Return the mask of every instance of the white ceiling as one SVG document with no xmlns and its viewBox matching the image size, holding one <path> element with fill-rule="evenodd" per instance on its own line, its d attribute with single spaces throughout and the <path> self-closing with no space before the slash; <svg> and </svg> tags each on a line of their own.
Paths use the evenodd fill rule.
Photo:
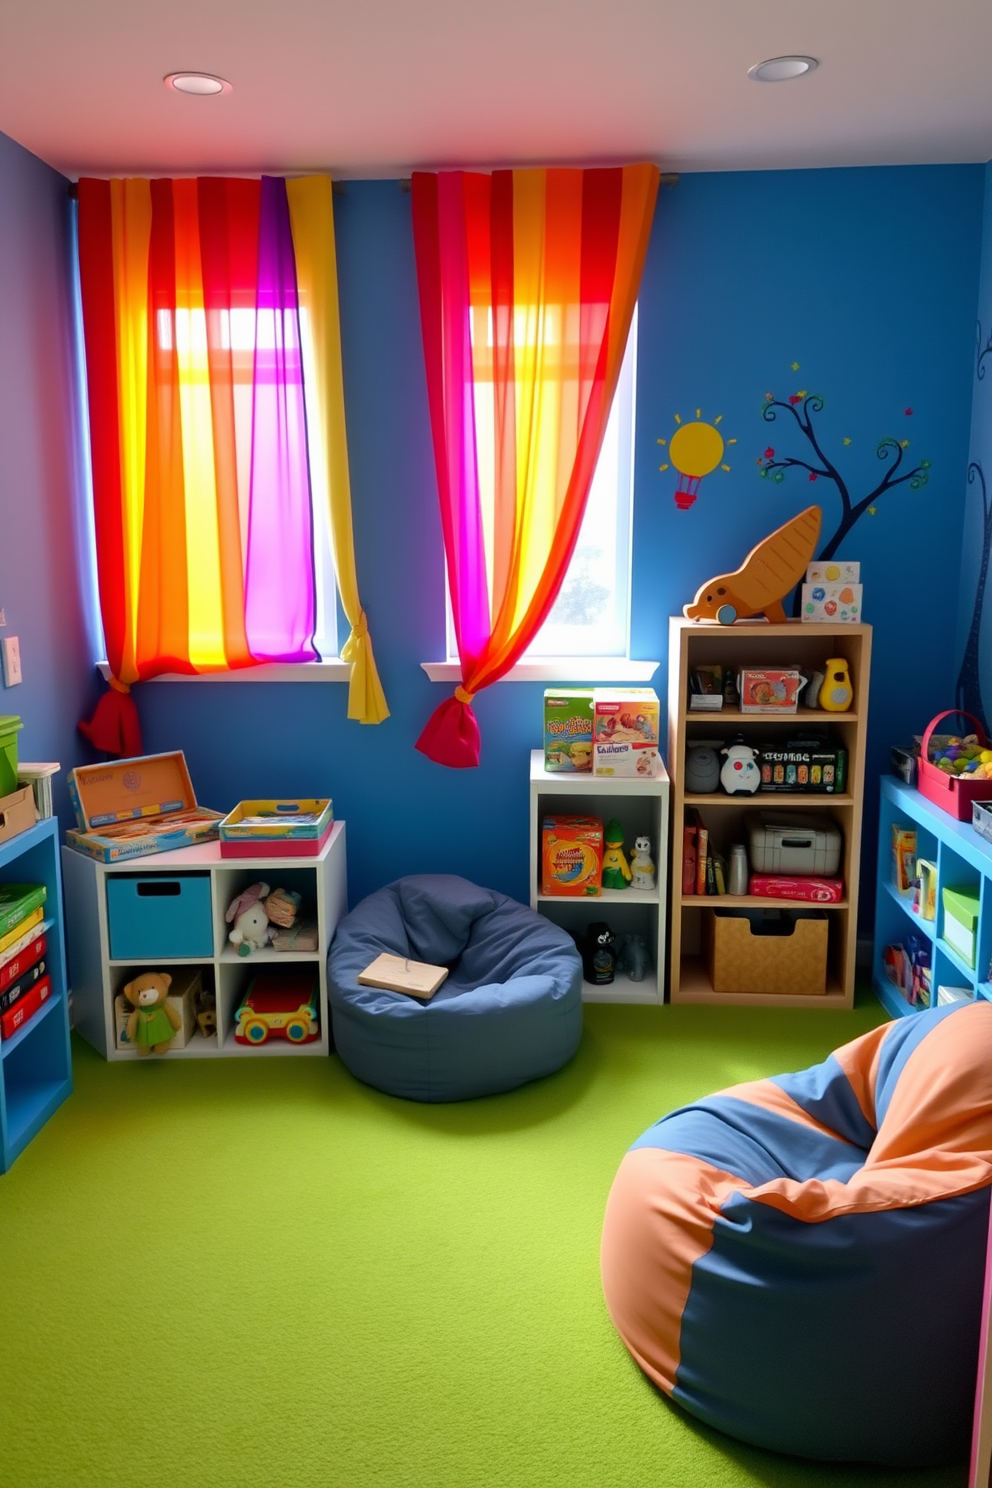
<svg viewBox="0 0 992 1488">
<path fill-rule="evenodd" d="M 992 0 L 497 0 L 110 0 L 0 0 L 0 129 L 67 174 L 328 170 L 341 177 L 406 176 L 412 167 L 651 160 L 672 171 L 988 160 L 992 154 Z M 791 51 L 814 55 L 821 67 L 806 78 L 774 85 L 753 84 L 745 74 L 754 62 Z M 217 72 L 234 85 L 227 97 L 190 98 L 166 91 L 161 78 L 177 69 Z"/>
</svg>

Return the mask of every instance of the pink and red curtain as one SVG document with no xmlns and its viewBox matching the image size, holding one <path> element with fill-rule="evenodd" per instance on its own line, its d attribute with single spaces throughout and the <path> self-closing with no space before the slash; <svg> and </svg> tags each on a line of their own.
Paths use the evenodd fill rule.
<svg viewBox="0 0 992 1488">
<path fill-rule="evenodd" d="M 643 268 L 659 181 L 655 166 L 637 165 L 614 169 L 563 169 L 413 174 L 413 218 L 426 372 L 449 588 L 462 674 L 461 686 L 434 711 L 416 747 L 436 762 L 460 768 L 479 764 L 480 738 L 471 698 L 506 673 L 531 644 L 557 597 L 575 546 L 615 391 Z"/>
</svg>

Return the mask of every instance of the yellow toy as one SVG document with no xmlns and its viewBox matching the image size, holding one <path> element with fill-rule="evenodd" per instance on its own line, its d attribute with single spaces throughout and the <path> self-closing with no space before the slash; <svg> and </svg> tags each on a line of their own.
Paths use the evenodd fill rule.
<svg viewBox="0 0 992 1488">
<path fill-rule="evenodd" d="M 607 824 L 604 835 L 604 853 L 602 871 L 602 888 L 620 890 L 628 888 L 632 875 L 623 850 L 623 831 L 617 819 L 613 819 Z"/>
<path fill-rule="evenodd" d="M 827 711 L 836 712 L 843 712 L 849 709 L 853 700 L 853 687 L 851 681 L 848 662 L 840 657 L 826 660 L 825 667 L 825 678 L 819 694 L 819 707 Z"/>
<path fill-rule="evenodd" d="M 121 991 L 134 1008 L 127 1022 L 127 1038 L 141 1056 L 167 1051 L 181 1024 L 180 1014 L 167 1002 L 169 988 L 173 979 L 168 973 L 145 973 L 125 985 Z"/>
</svg>

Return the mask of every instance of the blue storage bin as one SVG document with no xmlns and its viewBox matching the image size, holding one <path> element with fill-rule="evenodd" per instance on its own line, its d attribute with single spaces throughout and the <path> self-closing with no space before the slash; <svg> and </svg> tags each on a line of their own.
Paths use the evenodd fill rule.
<svg viewBox="0 0 992 1488">
<path fill-rule="evenodd" d="M 110 957 L 114 960 L 176 959 L 194 957 L 210 958 L 214 954 L 209 873 L 181 873 L 152 875 L 109 874 L 106 881 Z"/>
</svg>

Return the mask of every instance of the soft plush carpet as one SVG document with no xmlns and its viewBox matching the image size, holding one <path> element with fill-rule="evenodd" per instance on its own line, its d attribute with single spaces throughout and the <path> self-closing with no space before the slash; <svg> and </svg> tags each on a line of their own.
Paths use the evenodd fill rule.
<svg viewBox="0 0 992 1488">
<path fill-rule="evenodd" d="M 890 1473 L 814 1465 L 761 1453 L 703 1428 L 658 1396 L 630 1361 L 610 1326 L 599 1288 L 598 1247 L 603 1205 L 618 1162 L 630 1141 L 663 1112 L 722 1085 L 808 1065 L 882 1018 L 870 1000 L 855 1013 L 589 1007 L 580 1053 L 562 1073 L 511 1094 L 453 1106 L 424 1108 L 358 1086 L 333 1057 L 107 1064 L 81 1043 L 74 1044 L 76 1093 L 0 1182 L 0 1483 L 3 1488 L 711 1488 L 900 1485 L 910 1488 L 961 1488 L 966 1471 Z"/>
</svg>

